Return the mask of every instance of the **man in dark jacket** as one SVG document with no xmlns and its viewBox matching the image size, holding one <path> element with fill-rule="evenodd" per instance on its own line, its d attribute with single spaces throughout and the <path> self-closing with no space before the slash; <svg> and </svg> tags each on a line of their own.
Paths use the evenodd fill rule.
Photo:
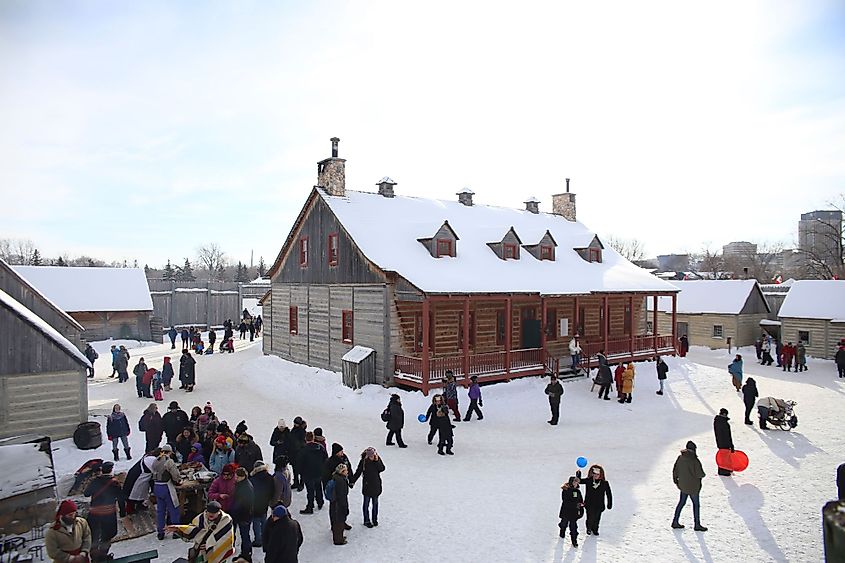
<svg viewBox="0 0 845 563">
<path fill-rule="evenodd" d="M 263 455 L 259 446 L 255 443 L 250 435 L 243 431 L 238 437 L 237 445 L 235 451 L 235 461 L 240 467 L 249 468 L 253 468 L 256 461 L 263 460 Z"/>
<path fill-rule="evenodd" d="M 702 526 L 700 522 L 700 502 L 699 497 L 702 480 L 705 475 L 701 463 L 696 454 L 696 443 L 688 441 L 685 448 L 680 453 L 673 467 L 673 480 L 680 491 L 680 498 L 676 507 L 671 528 L 680 529 L 685 527 L 678 522 L 681 512 L 688 498 L 692 499 L 695 531 L 707 531 L 707 528 Z"/>
<path fill-rule="evenodd" d="M 840 501 L 845 500 L 845 462 L 837 467 L 837 478 L 838 498 Z"/>
<path fill-rule="evenodd" d="M 728 449 L 734 453 L 734 448 L 729 421 L 728 412 L 726 408 L 721 408 L 719 414 L 714 419 L 713 425 L 716 443 L 718 449 Z M 724 476 L 731 476 L 733 471 L 719 467 L 718 474 Z"/>
<path fill-rule="evenodd" d="M 264 559 L 265 563 L 298 563 L 298 551 L 303 542 L 303 537 L 299 523 L 291 517 L 285 506 L 280 505 L 274 508 L 271 516 L 264 527 L 262 544 L 265 555 Z"/>
<path fill-rule="evenodd" d="M 249 479 L 252 485 L 254 494 L 252 518 L 252 525 L 254 537 L 253 547 L 262 547 L 263 529 L 267 516 L 268 509 L 275 495 L 275 484 L 273 476 L 269 472 L 267 467 L 262 460 L 255 461 L 255 463 Z"/>
<path fill-rule="evenodd" d="M 348 543 L 343 534 L 345 530 L 351 529 L 351 526 L 346 523 L 346 519 L 349 513 L 348 496 L 350 486 L 348 481 L 349 475 L 349 470 L 347 465 L 341 463 L 336 466 L 331 478 L 334 482 L 334 490 L 333 497 L 329 499 L 330 505 L 330 520 L 333 537 L 333 543 L 336 545 L 342 545 Z"/>
<path fill-rule="evenodd" d="M 667 378 L 667 374 L 669 370 L 668 366 L 664 360 L 659 356 L 657 356 L 656 361 L 657 365 L 656 366 L 659 384 L 659 390 L 655 393 L 659 395 L 664 395 L 664 383 Z"/>
<path fill-rule="evenodd" d="M 352 467 L 350 461 L 343 450 L 343 446 L 338 443 L 332 443 L 332 455 L 328 458 L 324 464 L 322 479 L 322 483 L 324 487 L 332 477 L 337 466 L 343 464 L 348 468 L 347 477 L 352 475 Z"/>
<path fill-rule="evenodd" d="M 401 397 L 397 394 L 392 394 L 390 400 L 388 407 L 388 419 L 386 422 L 387 429 L 389 430 L 386 440 L 386 445 L 394 445 L 393 440 L 394 434 L 399 448 L 406 448 L 407 446 L 403 441 L 401 433 L 404 423 L 404 412 L 401 403 Z"/>
<path fill-rule="evenodd" d="M 190 426 L 190 422 L 187 413 L 180 408 L 177 401 L 171 401 L 168 408 L 168 412 L 163 415 L 162 420 L 163 427 L 168 443 L 175 447 L 176 445 L 176 439 L 186 426 Z"/>
<path fill-rule="evenodd" d="M 545 389 L 545 393 L 548 397 L 551 411 L 551 419 L 547 422 L 553 426 L 558 424 L 559 417 L 560 401 L 564 391 L 555 374 L 551 374 L 549 383 Z"/>
<path fill-rule="evenodd" d="M 182 356 L 180 359 L 180 375 L 183 381 L 182 382 L 186 391 L 191 392 L 195 384 L 195 367 L 196 361 L 191 355 L 189 350 L 183 349 Z"/>
<path fill-rule="evenodd" d="M 151 398 L 149 387 L 144 388 L 143 381 L 143 376 L 147 369 L 143 356 L 132 370 L 136 378 L 136 390 L 139 398 Z"/>
<path fill-rule="evenodd" d="M 749 376 L 742 388 L 743 400 L 745 407 L 745 425 L 754 425 L 750 418 L 750 414 L 756 403 L 758 395 L 758 391 L 756 385 L 756 381 Z"/>
<path fill-rule="evenodd" d="M 290 436 L 288 442 L 288 451 L 292 467 L 293 479 L 292 487 L 301 492 L 304 487 L 304 483 L 302 482 L 299 467 L 299 455 L 305 444 L 305 435 L 307 427 L 307 421 L 298 416 L 294 420 L 294 425 L 290 432 Z"/>
<path fill-rule="evenodd" d="M 175 327 L 171 326 L 167 334 L 171 342 L 171 349 L 175 349 L 175 343 L 178 333 Z"/>
<path fill-rule="evenodd" d="M 835 361 L 838 371 L 838 378 L 845 378 L 845 345 L 840 345 L 835 355 Z"/>
<path fill-rule="evenodd" d="M 250 536 L 250 526 L 252 521 L 252 517 L 254 502 L 254 491 L 252 485 L 249 480 L 247 470 L 240 466 L 235 473 L 235 486 L 230 511 L 230 515 L 234 524 L 236 525 L 238 534 L 241 538 L 241 549 L 239 557 L 248 561 L 252 561 L 252 544 Z"/>
<path fill-rule="evenodd" d="M 99 356 L 95 349 L 91 345 L 90 343 L 86 343 L 86 347 L 84 351 L 84 356 L 90 361 L 91 366 L 88 370 L 88 377 L 93 379 L 94 375 L 94 365 L 95 361 Z"/>
<path fill-rule="evenodd" d="M 87 520 L 90 527 L 92 540 L 91 555 L 92 561 L 107 561 L 111 542 L 118 532 L 116 503 L 119 508 L 119 513 L 121 517 L 126 515 L 125 499 L 120 484 L 112 476 L 113 462 L 106 461 L 101 464 L 100 475 L 91 481 L 84 491 L 85 496 L 91 497 L 91 502 Z"/>
<path fill-rule="evenodd" d="M 300 465 L 301 477 L 307 491 L 307 503 L 306 508 L 300 511 L 300 514 L 313 514 L 314 505 L 316 500 L 317 508 L 321 509 L 324 503 L 321 479 L 323 469 L 327 461 L 327 453 L 319 444 L 315 442 L 313 433 L 309 431 L 306 434 L 306 442 L 305 446 L 300 453 Z"/>
<path fill-rule="evenodd" d="M 290 429 L 287 427 L 285 419 L 279 419 L 277 425 L 273 430 L 270 441 L 270 444 L 273 448 L 273 462 L 282 455 L 289 456 L 288 440 L 290 439 Z"/>
<path fill-rule="evenodd" d="M 609 366 L 610 365 L 604 364 L 599 366 L 597 374 L 595 379 L 595 383 L 600 386 L 598 395 L 599 399 L 610 400 L 609 393 L 613 380 L 613 376 Z"/>
</svg>

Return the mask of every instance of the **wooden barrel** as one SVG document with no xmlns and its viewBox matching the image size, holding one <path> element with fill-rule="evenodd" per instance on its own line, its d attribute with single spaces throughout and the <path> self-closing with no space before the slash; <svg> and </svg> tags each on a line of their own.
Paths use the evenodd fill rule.
<svg viewBox="0 0 845 563">
<path fill-rule="evenodd" d="M 73 435 L 74 444 L 80 449 L 86 450 L 91 449 L 96 449 L 102 445 L 102 435 L 100 423 L 92 421 L 82 423 L 78 425 Z"/>
</svg>

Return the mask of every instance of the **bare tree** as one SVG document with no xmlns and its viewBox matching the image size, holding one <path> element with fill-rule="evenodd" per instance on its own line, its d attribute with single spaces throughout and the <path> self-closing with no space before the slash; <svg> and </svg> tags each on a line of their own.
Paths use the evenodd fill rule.
<svg viewBox="0 0 845 563">
<path fill-rule="evenodd" d="M 691 256 L 697 264 L 696 268 L 696 272 L 706 279 L 719 279 L 722 275 L 724 267 L 724 261 L 722 256 L 718 254 L 718 251 L 710 250 L 709 243 L 705 243 L 705 245 L 699 253 L 691 254 Z"/>
<path fill-rule="evenodd" d="M 226 255 L 216 243 L 211 243 L 201 246 L 197 250 L 197 258 L 200 265 L 207 273 L 210 280 L 216 279 L 221 266 L 225 268 L 228 261 Z"/>
<path fill-rule="evenodd" d="M 632 262 L 642 260 L 645 255 L 644 246 L 638 239 L 626 239 L 610 236 L 607 240 L 607 244 L 625 258 Z"/>
<path fill-rule="evenodd" d="M 837 225 L 817 219 L 818 223 L 812 230 L 813 244 L 799 247 L 801 265 L 800 269 L 805 277 L 821 279 L 845 279 L 845 234 L 842 223 Z M 845 214 L 845 193 L 839 195 L 839 202 L 828 202 L 830 206 L 842 213 Z"/>
<path fill-rule="evenodd" d="M 40 258 L 34 243 L 29 239 L 0 239 L 0 256 L 6 261 L 11 264 L 20 265 L 33 265 L 33 262 Z"/>
<path fill-rule="evenodd" d="M 764 243 L 755 246 L 756 252 L 749 251 L 722 257 L 722 266 L 725 271 L 731 273 L 734 278 L 739 279 L 747 278 L 756 280 L 762 283 L 770 283 L 782 269 L 782 265 L 777 262 L 782 255 L 783 245 L 779 243 Z"/>
</svg>

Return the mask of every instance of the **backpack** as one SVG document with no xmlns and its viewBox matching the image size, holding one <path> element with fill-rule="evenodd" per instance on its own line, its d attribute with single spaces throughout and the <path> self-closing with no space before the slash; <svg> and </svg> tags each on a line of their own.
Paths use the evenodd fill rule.
<svg viewBox="0 0 845 563">
<path fill-rule="evenodd" d="M 146 431 L 146 422 L 145 424 L 146 412 L 139 420 L 139 429 L 142 433 Z"/>
<path fill-rule="evenodd" d="M 324 491 L 324 496 L 327 501 L 332 502 L 334 501 L 335 485 L 335 480 L 331 479 L 326 485 Z"/>
<path fill-rule="evenodd" d="M 381 420 L 384 422 L 388 422 L 390 419 L 390 409 L 388 405 L 381 414 Z"/>
</svg>

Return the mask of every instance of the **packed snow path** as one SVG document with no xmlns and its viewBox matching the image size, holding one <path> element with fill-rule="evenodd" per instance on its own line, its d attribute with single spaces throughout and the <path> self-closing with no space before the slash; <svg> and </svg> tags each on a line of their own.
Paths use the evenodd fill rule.
<svg viewBox="0 0 845 563">
<path fill-rule="evenodd" d="M 744 349 L 746 375 L 756 378 L 761 395 L 796 400 L 800 426 L 792 433 L 744 426 L 742 398 L 734 391 L 726 370 L 730 357 L 726 351 L 695 349 L 686 359 L 668 358 L 670 369 L 665 396 L 658 396 L 654 363 L 638 364 L 632 404 L 598 400 L 586 380 L 565 383 L 560 426 L 551 427 L 543 380 L 535 378 L 483 387 L 485 420 L 456 423 L 454 456 L 437 456 L 435 446 L 426 445 L 427 425 L 415 421 L 431 401 L 417 392 L 400 392 L 406 413 L 405 450 L 384 446 L 386 431 L 379 417 L 393 391 L 370 385 L 359 395 L 341 385 L 337 374 L 262 356 L 259 343 L 237 341 L 238 353 L 199 357 L 195 392 L 171 391 L 159 405 L 162 413 L 173 399 L 186 411 L 211 400 L 219 417 L 232 427 L 244 418 L 266 458 L 270 456 L 269 436 L 278 419 L 306 418 L 309 428 L 322 427 L 329 443 L 340 442 L 355 466 L 364 447 L 373 446 L 382 454 L 386 466 L 378 529 L 362 526 L 360 483 L 350 491 L 349 544 L 332 546 L 327 507 L 313 515 L 299 515 L 306 493 L 295 493 L 291 511 L 303 527 L 302 561 L 554 561 L 633 561 L 657 558 L 661 561 L 820 561 L 822 557 L 821 506 L 836 496 L 835 468 L 845 460 L 845 439 L 839 427 L 845 380 L 838 379 L 832 362 L 810 360 L 808 372 L 797 374 L 755 364 L 753 350 Z M 615 497 L 613 509 L 603 514 L 599 537 L 587 536 L 581 519 L 578 549 L 557 536 L 560 485 L 575 472 L 578 455 L 604 466 Z M 691 439 L 696 442 L 706 474 L 701 495 L 704 534 L 692 531 L 692 508 L 689 502 L 680 520 L 688 528 L 674 531 L 669 526 L 678 495 L 670 474 L 679 450 Z M 110 378 L 110 358 L 101 345 L 96 379 L 89 384 L 91 413 L 104 414 L 118 401 L 131 420 L 133 451 L 139 456 L 145 439 L 137 429 L 137 419 L 150 400 L 137 398 L 133 379 L 122 385 Z M 731 477 L 717 477 L 712 419 L 722 406 L 730 411 L 734 443 L 750 457 L 750 468 Z M 160 542 L 153 535 L 113 545 L 115 556 L 156 547 L 163 562 L 185 555 L 188 544 L 170 538 Z M 67 441 L 55 442 L 57 471 L 64 479 L 88 458 L 111 458 L 110 444 L 83 453 Z M 149 366 L 160 367 L 164 354 L 179 360 L 168 344 L 131 350 L 130 369 L 142 354 Z M 466 390 L 460 390 L 461 412 L 467 407 Z M 120 461 L 114 472 L 127 470 L 131 462 Z M 254 550 L 254 561 L 264 560 L 260 550 Z"/>
</svg>

